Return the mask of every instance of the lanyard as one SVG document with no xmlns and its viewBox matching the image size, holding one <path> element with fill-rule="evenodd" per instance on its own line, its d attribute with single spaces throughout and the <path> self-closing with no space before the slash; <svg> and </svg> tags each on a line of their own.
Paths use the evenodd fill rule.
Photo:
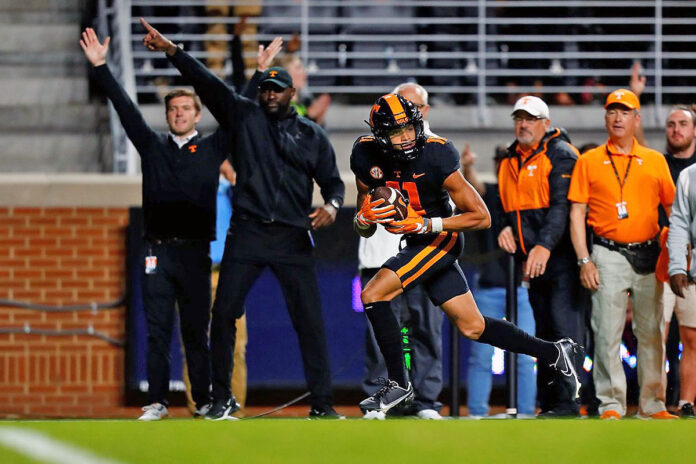
<svg viewBox="0 0 696 464">
<path fill-rule="evenodd" d="M 618 183 L 620 187 L 620 202 L 623 202 L 623 188 L 626 182 L 633 158 L 633 156 L 629 156 L 629 161 L 626 170 L 624 174 L 623 180 L 621 180 L 611 154 L 605 146 L 606 153 L 609 159 L 614 172 Z"/>
</svg>

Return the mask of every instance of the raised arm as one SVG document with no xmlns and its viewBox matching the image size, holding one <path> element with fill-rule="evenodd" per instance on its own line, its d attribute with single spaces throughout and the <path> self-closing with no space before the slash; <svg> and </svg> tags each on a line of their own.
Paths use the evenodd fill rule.
<svg viewBox="0 0 696 464">
<path fill-rule="evenodd" d="M 200 62 L 179 48 L 143 19 L 140 17 L 140 22 L 147 31 L 142 43 L 151 51 L 164 51 L 172 64 L 181 72 L 184 77 L 190 81 L 197 93 L 219 123 L 236 127 L 238 118 L 243 109 L 249 102 L 238 95 L 233 88 L 226 84 Z"/>
<path fill-rule="evenodd" d="M 80 45 L 84 52 L 87 59 L 94 67 L 94 74 L 99 86 L 103 88 L 118 114 L 127 135 L 141 155 L 148 153 L 148 144 L 156 136 L 156 132 L 151 129 L 144 119 L 140 111 L 122 87 L 116 80 L 110 71 L 106 63 L 110 37 L 106 38 L 103 44 L 99 42 L 96 32 L 91 28 L 86 28 L 80 41 Z"/>
</svg>

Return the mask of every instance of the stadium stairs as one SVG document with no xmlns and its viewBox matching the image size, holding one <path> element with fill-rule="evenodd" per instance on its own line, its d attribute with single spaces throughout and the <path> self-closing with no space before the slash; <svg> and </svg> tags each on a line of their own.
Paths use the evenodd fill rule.
<svg viewBox="0 0 696 464">
<path fill-rule="evenodd" d="M 85 2 L 81 0 L 0 0 L 0 148 L 0 163 L 3 172 L 98 172 L 108 170 L 108 157 L 101 156 L 104 151 L 99 134 L 108 132 L 108 114 L 105 107 L 91 104 L 88 100 L 88 80 L 86 62 L 79 46 L 80 21 Z M 100 129 L 100 124 L 106 124 L 105 131 Z"/>
</svg>

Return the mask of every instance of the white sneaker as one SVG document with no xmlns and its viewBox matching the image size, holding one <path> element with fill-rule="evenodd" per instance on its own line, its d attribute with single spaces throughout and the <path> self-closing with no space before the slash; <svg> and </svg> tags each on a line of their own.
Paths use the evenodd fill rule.
<svg viewBox="0 0 696 464">
<path fill-rule="evenodd" d="M 370 410 L 372 411 L 367 411 L 363 416 L 364 419 L 371 420 L 385 420 L 386 416 L 384 412 L 376 410 Z"/>
<path fill-rule="evenodd" d="M 421 419 L 432 420 L 442 420 L 443 418 L 439 413 L 439 412 L 433 409 L 424 409 L 417 412 L 417 417 Z"/>
<path fill-rule="evenodd" d="M 209 403 L 204 405 L 200 408 L 196 409 L 193 416 L 195 418 L 202 418 L 206 416 L 211 409 L 212 407 L 212 403 Z"/>
<path fill-rule="evenodd" d="M 162 419 L 168 415 L 168 411 L 167 407 L 159 403 L 155 403 L 142 407 L 142 409 L 145 412 L 137 419 L 140 421 L 156 421 Z"/>
</svg>

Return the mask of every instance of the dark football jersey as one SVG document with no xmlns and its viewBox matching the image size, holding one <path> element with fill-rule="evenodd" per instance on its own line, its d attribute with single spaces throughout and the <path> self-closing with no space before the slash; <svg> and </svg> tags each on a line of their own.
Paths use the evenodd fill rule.
<svg viewBox="0 0 696 464">
<path fill-rule="evenodd" d="M 357 178 L 371 189 L 384 185 L 400 190 L 414 210 L 427 217 L 448 217 L 452 215 L 452 209 L 447 191 L 442 187 L 446 178 L 459 168 L 459 154 L 453 144 L 446 139 L 435 136 L 428 137 L 423 152 L 414 160 L 406 162 L 396 160 L 383 153 L 373 136 L 364 136 L 357 139 L 352 150 L 350 166 Z"/>
</svg>

